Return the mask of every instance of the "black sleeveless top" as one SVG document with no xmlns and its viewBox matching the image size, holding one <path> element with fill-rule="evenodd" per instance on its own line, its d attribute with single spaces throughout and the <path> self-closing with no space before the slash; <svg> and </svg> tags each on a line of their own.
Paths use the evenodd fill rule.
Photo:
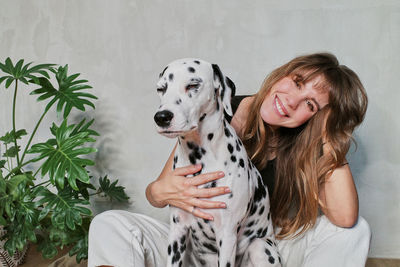
<svg viewBox="0 0 400 267">
<path fill-rule="evenodd" d="M 275 173 L 276 159 L 272 160 L 268 161 L 266 167 L 260 170 L 259 171 L 262 177 L 265 186 L 267 186 L 270 198 L 272 194 L 275 184 Z M 235 113 L 241 101 L 246 97 L 248 97 L 248 95 L 244 95 L 242 96 L 233 96 L 231 100 L 232 112 Z M 230 123 L 232 118 L 232 117 L 228 116 L 225 112 L 225 117 Z"/>
</svg>

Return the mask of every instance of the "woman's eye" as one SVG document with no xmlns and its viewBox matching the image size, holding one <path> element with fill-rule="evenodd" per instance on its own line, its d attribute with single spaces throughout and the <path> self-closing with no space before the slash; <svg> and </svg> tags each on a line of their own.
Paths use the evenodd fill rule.
<svg viewBox="0 0 400 267">
<path fill-rule="evenodd" d="M 310 110 L 310 111 L 314 111 L 314 107 L 313 103 L 309 100 L 306 100 L 306 103 L 308 107 Z"/>
<path fill-rule="evenodd" d="M 190 84 L 188 85 L 187 85 L 186 89 L 187 91 L 197 89 L 199 88 L 199 84 Z"/>
</svg>

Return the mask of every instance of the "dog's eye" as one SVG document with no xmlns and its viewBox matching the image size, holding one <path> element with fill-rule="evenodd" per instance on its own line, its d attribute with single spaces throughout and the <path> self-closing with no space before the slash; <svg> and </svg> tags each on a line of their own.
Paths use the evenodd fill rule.
<svg viewBox="0 0 400 267">
<path fill-rule="evenodd" d="M 200 84 L 190 84 L 188 85 L 187 85 L 186 89 L 187 91 L 197 89 L 199 88 Z"/>
</svg>

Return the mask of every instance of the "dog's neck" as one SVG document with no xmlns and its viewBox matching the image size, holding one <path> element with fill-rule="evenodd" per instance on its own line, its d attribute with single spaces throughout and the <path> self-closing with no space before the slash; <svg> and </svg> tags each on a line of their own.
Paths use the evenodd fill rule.
<svg viewBox="0 0 400 267">
<path fill-rule="evenodd" d="M 189 155 L 189 159 L 192 164 L 199 163 L 199 157 L 202 156 L 195 153 L 212 153 L 215 155 L 217 155 L 219 148 L 221 138 L 224 138 L 225 132 L 225 128 L 224 124 L 228 124 L 224 118 L 224 112 L 221 103 L 216 104 L 214 101 L 212 108 L 205 109 L 206 111 L 201 114 L 198 126 L 195 130 L 183 136 L 178 137 L 179 148 L 184 155 Z M 195 156 L 195 159 L 191 158 L 190 159 L 190 155 Z M 217 109 L 215 105 L 218 107 Z"/>
</svg>

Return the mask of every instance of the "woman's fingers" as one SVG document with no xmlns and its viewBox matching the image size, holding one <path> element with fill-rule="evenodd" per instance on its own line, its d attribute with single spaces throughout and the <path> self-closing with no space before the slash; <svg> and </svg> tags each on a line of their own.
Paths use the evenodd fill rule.
<svg viewBox="0 0 400 267">
<path fill-rule="evenodd" d="M 225 176 L 224 172 L 220 171 L 215 171 L 217 172 L 213 172 L 202 174 L 201 174 L 192 178 L 188 181 L 191 185 L 197 186 L 203 184 L 205 184 L 211 181 L 221 178 Z"/>
<path fill-rule="evenodd" d="M 226 194 L 231 192 L 231 190 L 227 187 L 214 187 L 212 188 L 199 188 L 195 190 L 194 197 L 199 198 L 208 198 L 220 195 Z"/>
<path fill-rule="evenodd" d="M 211 209 L 226 208 L 226 204 L 223 202 L 217 201 L 203 200 L 199 199 L 195 199 L 192 203 L 193 203 L 193 206 L 204 209 Z"/>
<path fill-rule="evenodd" d="M 183 167 L 176 168 L 174 171 L 175 173 L 175 175 L 181 176 L 190 175 L 195 173 L 201 170 L 202 167 L 201 164 L 197 164 L 195 165 L 190 165 Z"/>
<path fill-rule="evenodd" d="M 208 220 L 213 220 L 213 219 L 212 215 L 209 214 L 204 212 L 198 208 L 196 207 L 193 208 L 191 213 L 195 216 Z"/>
</svg>

